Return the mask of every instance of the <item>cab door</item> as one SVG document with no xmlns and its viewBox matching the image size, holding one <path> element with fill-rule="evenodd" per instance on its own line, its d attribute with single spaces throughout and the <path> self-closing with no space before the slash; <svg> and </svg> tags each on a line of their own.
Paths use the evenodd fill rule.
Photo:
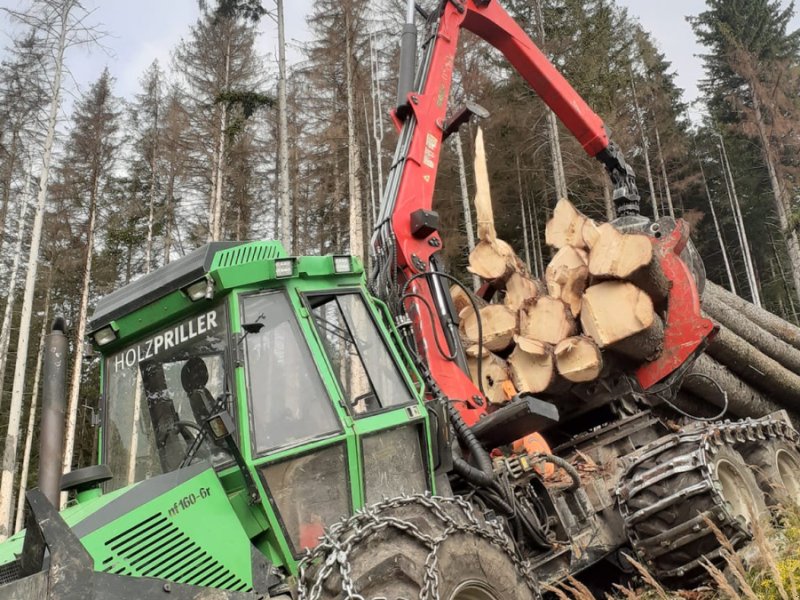
<svg viewBox="0 0 800 600">
<path fill-rule="evenodd" d="M 392 348 L 363 295 L 357 289 L 318 294 L 306 294 L 305 299 L 310 316 L 341 394 L 343 403 L 353 421 L 362 476 L 361 504 L 372 504 L 384 499 L 431 490 L 427 434 L 427 416 L 407 373 L 399 367 L 397 348 Z"/>
</svg>

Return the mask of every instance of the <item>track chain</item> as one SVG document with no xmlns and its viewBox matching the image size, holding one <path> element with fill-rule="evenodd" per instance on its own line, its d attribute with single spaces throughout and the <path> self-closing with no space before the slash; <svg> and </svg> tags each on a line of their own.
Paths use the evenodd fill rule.
<svg viewBox="0 0 800 600">
<path fill-rule="evenodd" d="M 751 538 L 749 529 L 740 517 L 733 516 L 723 497 L 709 462 L 720 449 L 727 446 L 735 450 L 742 445 L 762 441 L 782 439 L 796 446 L 800 445 L 800 435 L 788 422 L 778 416 L 770 416 L 758 419 L 695 425 L 682 431 L 662 438 L 642 448 L 631 460 L 616 492 L 627 533 L 634 549 L 651 573 L 666 583 L 685 585 L 706 578 L 704 562 L 709 561 L 719 567 L 724 566 L 723 550 L 705 519 L 711 519 L 738 550 Z M 687 507 L 688 502 L 703 509 Z"/>
<path fill-rule="evenodd" d="M 447 537 L 455 533 L 467 533 L 483 538 L 504 552 L 518 573 L 538 597 L 538 583 L 528 560 L 522 560 L 499 521 L 478 518 L 474 506 L 460 497 L 445 498 L 426 493 L 388 499 L 359 510 L 353 515 L 332 525 L 323 536 L 318 546 L 306 553 L 299 565 L 299 578 L 297 596 L 298 600 L 319 600 L 326 580 L 337 570 L 341 578 L 345 600 L 366 600 L 357 590 L 351 575 L 350 555 L 357 546 L 371 535 L 385 528 L 396 528 L 423 544 L 428 550 L 425 566 L 424 582 L 418 600 L 438 600 L 439 577 L 437 552 Z M 384 513 L 411 504 L 421 505 L 440 521 L 443 526 L 442 532 L 434 537 L 422 531 L 413 523 Z M 386 600 L 376 598 L 368 600 Z M 450 514 L 448 509 L 457 515 Z"/>
</svg>

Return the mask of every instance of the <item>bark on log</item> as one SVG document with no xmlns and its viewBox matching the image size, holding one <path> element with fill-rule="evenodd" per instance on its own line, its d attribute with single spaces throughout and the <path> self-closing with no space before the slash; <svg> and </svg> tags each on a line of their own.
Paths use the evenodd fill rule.
<svg viewBox="0 0 800 600">
<path fill-rule="evenodd" d="M 520 325 L 519 330 L 520 336 L 548 344 L 555 345 L 564 339 L 573 335 L 577 332 L 576 322 L 568 306 L 561 299 L 544 296 L 524 303 L 520 311 Z"/>
<path fill-rule="evenodd" d="M 500 352 L 509 348 L 513 342 L 518 325 L 517 314 L 502 305 L 493 304 L 481 308 L 479 312 L 482 327 L 483 347 L 492 352 Z M 479 340 L 478 320 L 473 309 L 467 308 L 462 314 L 459 327 L 466 346 L 470 347 L 477 344 Z"/>
<path fill-rule="evenodd" d="M 712 296 L 728 306 L 738 315 L 751 321 L 758 326 L 800 351 L 800 328 L 771 313 L 752 304 L 708 280 L 705 289 L 704 298 Z"/>
<path fill-rule="evenodd" d="M 760 417 L 785 408 L 769 398 L 763 393 L 741 379 L 725 367 L 706 354 L 702 354 L 695 362 L 690 372 L 702 376 L 687 376 L 682 387 L 691 393 L 721 408 L 724 406 L 724 399 L 720 391 L 707 377 L 717 383 L 723 392 L 727 393 L 729 409 L 736 417 Z M 791 411 L 796 417 L 797 412 Z"/>
<path fill-rule="evenodd" d="M 584 333 L 593 339 L 600 348 L 610 348 L 636 360 L 645 361 L 652 360 L 658 356 L 663 348 L 663 323 L 654 310 L 652 301 L 646 293 L 631 283 L 623 281 L 606 281 L 588 288 L 584 294 L 581 318 Z"/>
<path fill-rule="evenodd" d="M 478 358 L 477 346 L 467 349 L 467 361 L 473 383 L 480 388 L 478 377 L 478 364 L 481 363 L 481 373 L 482 387 L 488 401 L 493 404 L 502 405 L 509 401 L 517 393 L 509 376 L 509 368 L 507 362 L 496 355 L 484 350 L 482 359 Z"/>
<path fill-rule="evenodd" d="M 515 312 L 519 311 L 525 301 L 538 298 L 543 295 L 545 291 L 543 285 L 540 281 L 532 279 L 520 273 L 513 273 L 506 282 L 504 303 L 506 307 Z"/>
<path fill-rule="evenodd" d="M 795 373 L 800 375 L 800 351 L 762 328 L 748 319 L 744 318 L 730 307 L 723 303 L 716 295 L 706 294 L 703 300 L 703 307 L 710 317 L 735 334 L 754 346 L 760 351 Z"/>
<path fill-rule="evenodd" d="M 761 352 L 752 345 L 726 328 L 722 328 L 707 350 L 709 355 L 758 389 L 764 392 L 787 408 L 800 413 L 800 375 L 792 372 L 773 359 Z"/>
<path fill-rule="evenodd" d="M 518 390 L 533 393 L 541 393 L 549 389 L 556 382 L 556 370 L 554 356 L 552 347 L 539 341 L 517 336 L 515 338 L 516 346 L 508 361 L 512 381 Z"/>
<path fill-rule="evenodd" d="M 603 362 L 601 353 L 595 342 L 584 336 L 574 336 L 561 341 L 555 348 L 556 367 L 559 374 L 570 382 L 581 383 L 596 380 L 602 370 Z"/>
</svg>

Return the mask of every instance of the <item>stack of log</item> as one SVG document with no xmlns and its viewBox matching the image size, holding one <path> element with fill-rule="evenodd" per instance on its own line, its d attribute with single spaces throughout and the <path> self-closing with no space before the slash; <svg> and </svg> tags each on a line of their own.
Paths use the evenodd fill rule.
<svg viewBox="0 0 800 600">
<path fill-rule="evenodd" d="M 612 224 L 595 222 L 579 212 L 567 199 L 559 200 L 546 227 L 546 243 L 554 250 L 543 281 L 533 278 L 511 247 L 496 235 L 481 131 L 476 139 L 476 208 L 479 242 L 469 257 L 470 270 L 497 291 L 491 303 L 479 301 L 477 306 L 456 286 L 451 290 L 460 318 L 460 329 L 473 378 L 493 404 L 503 404 L 520 391 L 562 398 L 573 386 L 635 370 L 638 365 L 656 359 L 663 350 L 663 327 L 669 285 L 655 257 L 653 240 L 644 234 L 619 232 Z M 711 414 L 727 400 L 732 416 L 760 416 L 784 407 L 800 417 L 800 329 L 709 282 L 704 297 L 704 310 L 721 325 L 719 334 L 693 368 L 694 375 L 686 379 L 679 401 L 688 411 Z"/>
</svg>

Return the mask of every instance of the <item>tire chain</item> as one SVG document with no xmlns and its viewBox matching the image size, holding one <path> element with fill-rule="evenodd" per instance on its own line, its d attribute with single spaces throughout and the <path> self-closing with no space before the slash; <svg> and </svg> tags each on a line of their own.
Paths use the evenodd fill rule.
<svg viewBox="0 0 800 600">
<path fill-rule="evenodd" d="M 475 513 L 475 507 L 461 497 L 441 497 L 425 493 L 392 498 L 362 508 L 331 526 L 320 539 L 319 545 L 308 551 L 300 562 L 297 595 L 298 600 L 319 600 L 324 583 L 337 566 L 346 600 L 367 600 L 357 591 L 351 575 L 350 555 L 360 542 L 365 541 L 370 535 L 391 527 L 404 532 L 425 546 L 429 551 L 426 558 L 423 584 L 418 600 L 439 600 L 438 550 L 446 539 L 454 533 L 466 533 L 480 537 L 503 551 L 536 597 L 540 597 L 538 583 L 529 561 L 522 559 L 498 520 L 479 520 Z M 440 535 L 433 537 L 423 532 L 411 521 L 381 514 L 386 510 L 399 508 L 410 505 L 418 505 L 427 509 L 446 526 Z M 444 506 L 455 507 L 467 522 L 461 522 L 445 511 Z M 319 569 L 313 577 L 313 583 L 308 587 L 308 570 L 315 565 L 319 565 Z M 372 600 L 387 600 L 383 596 Z"/>
<path fill-rule="evenodd" d="M 627 468 L 616 491 L 620 510 L 624 519 L 626 531 L 636 552 L 648 567 L 653 568 L 655 557 L 647 544 L 648 539 L 640 536 L 636 533 L 637 509 L 628 506 L 627 501 L 638 492 L 685 469 L 698 467 L 703 476 L 703 491 L 709 492 L 716 506 L 713 512 L 717 526 L 723 529 L 726 525 L 736 532 L 731 541 L 737 549 L 751 537 L 749 529 L 725 509 L 726 502 L 711 472 L 708 461 L 722 446 L 729 446 L 735 449 L 738 445 L 780 439 L 796 446 L 800 445 L 800 434 L 784 419 L 770 415 L 759 419 L 748 419 L 734 422 L 728 421 L 712 424 L 699 424 L 656 441 L 642 448 Z M 644 462 L 684 443 L 696 443 L 696 449 L 686 455 L 674 457 L 669 463 L 656 466 L 630 477 L 631 473 Z M 662 577 L 681 577 L 699 567 L 702 559 L 713 560 L 720 559 L 722 555 L 721 547 L 674 570 L 661 574 Z M 659 545 L 665 547 L 678 540 L 683 533 L 679 525 L 668 531 L 675 531 L 675 537 L 663 540 Z M 693 525 L 693 532 L 699 534 L 704 528 L 710 532 L 710 528 L 699 521 Z M 678 499 L 688 490 L 677 490 L 673 495 L 661 500 Z"/>
</svg>

